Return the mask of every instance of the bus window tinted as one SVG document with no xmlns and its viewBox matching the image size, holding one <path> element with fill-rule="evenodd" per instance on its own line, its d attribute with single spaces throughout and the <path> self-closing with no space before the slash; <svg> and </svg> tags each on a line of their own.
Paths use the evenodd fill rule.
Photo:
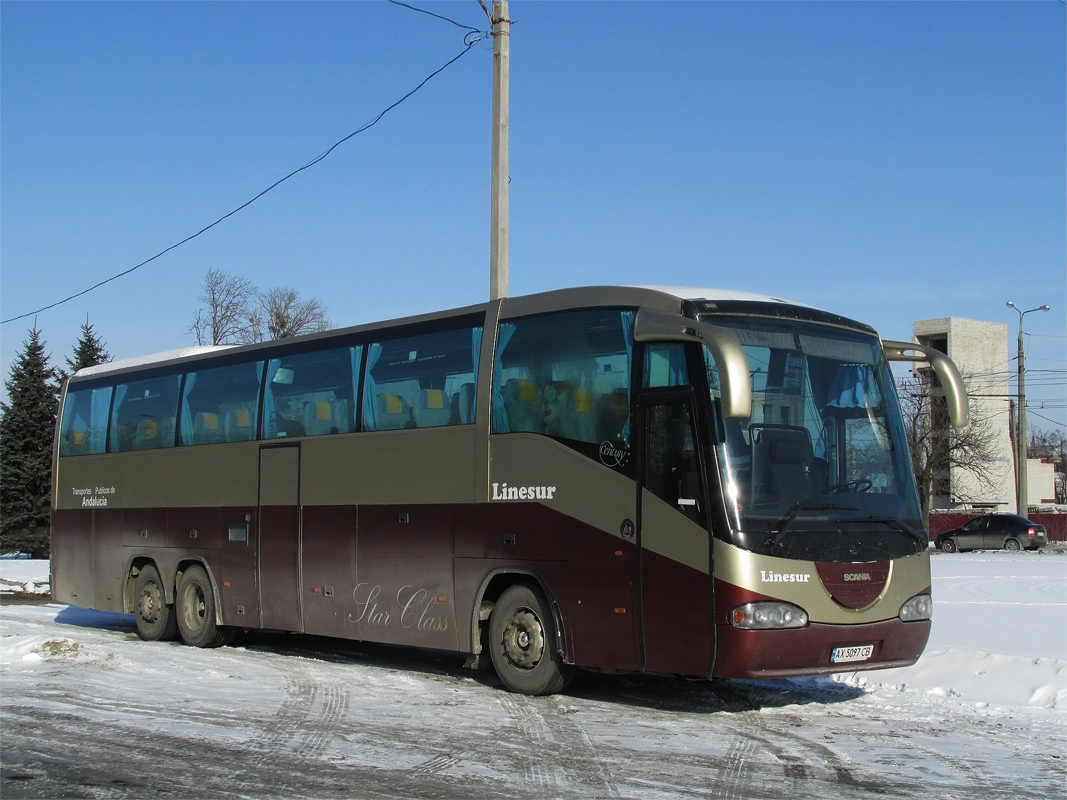
<svg viewBox="0 0 1067 800">
<path fill-rule="evenodd" d="M 444 426 L 475 422 L 476 370 L 483 329 L 474 327 L 423 335 L 370 344 L 367 349 L 367 375 L 364 388 L 363 411 L 363 429 L 368 431 Z"/>
<path fill-rule="evenodd" d="M 226 366 L 186 373 L 182 401 L 181 440 L 184 445 L 250 440 L 256 438 L 259 391 L 263 365 L 263 361 Z"/>
<path fill-rule="evenodd" d="M 99 388 L 70 392 L 67 397 L 62 421 L 59 446 L 60 456 L 106 453 L 108 416 L 113 388 L 109 386 Z"/>
<path fill-rule="evenodd" d="M 355 382 L 358 378 L 362 347 L 356 346 L 293 355 L 269 360 L 264 396 L 264 439 L 344 433 L 354 430 L 354 414 Z"/>
<path fill-rule="evenodd" d="M 591 309 L 501 322 L 494 373 L 493 428 L 494 433 L 531 432 L 590 443 L 624 440 L 628 437 L 630 368 L 634 312 L 605 309 Z"/>
<path fill-rule="evenodd" d="M 174 436 L 180 376 L 176 374 L 149 379 L 118 384 L 115 389 L 111 424 L 110 451 L 115 452 L 149 449 L 174 446 Z"/>
</svg>

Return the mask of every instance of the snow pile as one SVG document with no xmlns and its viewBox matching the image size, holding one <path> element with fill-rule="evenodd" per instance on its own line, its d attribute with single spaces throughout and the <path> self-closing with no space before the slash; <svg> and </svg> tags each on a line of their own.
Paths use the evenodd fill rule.
<svg viewBox="0 0 1067 800">
<path fill-rule="evenodd" d="M 836 679 L 872 692 L 905 691 L 921 691 L 933 697 L 941 696 L 974 703 L 978 708 L 991 705 L 1067 709 L 1067 660 L 1052 658 L 1031 659 L 987 653 L 972 650 L 950 649 L 927 650 L 915 666 L 904 669 L 838 675 Z"/>
<path fill-rule="evenodd" d="M 1004 706 L 1067 709 L 1067 558 L 1064 554 L 981 552 L 932 556 L 934 615 L 932 634 L 922 658 L 911 668 L 837 675 L 837 679 L 875 693 L 922 691 L 931 698 L 952 698 L 981 707 Z"/>
<path fill-rule="evenodd" d="M 49 562 L 45 560 L 35 560 L 0 557 L 0 595 L 27 594 L 48 596 L 50 592 L 50 577 Z"/>
</svg>

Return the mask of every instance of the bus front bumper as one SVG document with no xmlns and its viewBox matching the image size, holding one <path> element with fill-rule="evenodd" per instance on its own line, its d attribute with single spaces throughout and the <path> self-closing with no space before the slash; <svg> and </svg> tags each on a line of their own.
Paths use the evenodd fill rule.
<svg viewBox="0 0 1067 800">
<path fill-rule="evenodd" d="M 836 625 L 813 623 L 803 628 L 788 630 L 742 630 L 727 624 L 717 624 L 716 661 L 713 675 L 717 678 L 763 679 L 911 666 L 918 660 L 929 638 L 931 627 L 930 621 L 903 622 L 897 618 L 885 621 L 859 625 Z"/>
</svg>

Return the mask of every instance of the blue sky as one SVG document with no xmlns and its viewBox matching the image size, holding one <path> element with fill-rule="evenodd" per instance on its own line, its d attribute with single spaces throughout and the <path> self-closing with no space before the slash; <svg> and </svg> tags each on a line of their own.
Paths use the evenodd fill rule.
<svg viewBox="0 0 1067 800">
<path fill-rule="evenodd" d="M 912 320 L 955 315 L 1006 323 L 1012 354 L 1019 318 L 1004 302 L 1054 310 L 1026 317 L 1030 422 L 1064 426 L 1067 355 L 1067 114 L 1067 5 L 1060 2 L 737 3 L 543 2 L 512 0 L 511 15 L 510 294 L 515 295 L 572 285 L 649 283 L 711 286 L 769 293 L 813 304 L 871 323 L 885 338 L 910 338 Z M 49 304 L 132 267 L 226 214 L 373 118 L 464 48 L 462 29 L 384 2 L 5 2 L 0 5 L 0 309 L 4 320 Z M 247 276 L 261 287 L 288 286 L 324 301 L 335 324 L 348 325 L 488 300 L 491 42 L 486 39 L 367 131 L 212 230 L 116 282 L 36 317 L 56 363 L 69 353 L 87 316 L 117 358 L 185 346 L 203 275 L 210 267 Z M 22 319 L 0 327 L 0 366 L 6 379 L 33 319 Z M 477 1 L 421 4 L 435 12 L 484 30 L 488 23 Z"/>
</svg>

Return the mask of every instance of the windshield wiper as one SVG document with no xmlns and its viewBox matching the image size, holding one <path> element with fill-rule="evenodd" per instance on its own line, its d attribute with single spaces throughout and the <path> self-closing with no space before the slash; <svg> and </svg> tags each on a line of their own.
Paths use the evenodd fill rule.
<svg viewBox="0 0 1067 800">
<path fill-rule="evenodd" d="M 774 529 L 772 529 L 776 534 L 773 541 L 774 543 L 790 527 L 798 515 L 803 511 L 827 511 L 832 510 L 859 511 L 857 507 L 850 506 L 833 503 L 796 503 L 783 517 L 778 520 Z"/>
<path fill-rule="evenodd" d="M 843 524 L 865 523 L 876 524 L 882 524 L 894 530 L 911 536 L 921 545 L 926 546 L 927 542 L 919 531 L 906 524 L 900 520 L 892 517 L 878 517 L 873 515 L 868 517 L 862 517 L 840 520 L 839 522 Z"/>
</svg>

